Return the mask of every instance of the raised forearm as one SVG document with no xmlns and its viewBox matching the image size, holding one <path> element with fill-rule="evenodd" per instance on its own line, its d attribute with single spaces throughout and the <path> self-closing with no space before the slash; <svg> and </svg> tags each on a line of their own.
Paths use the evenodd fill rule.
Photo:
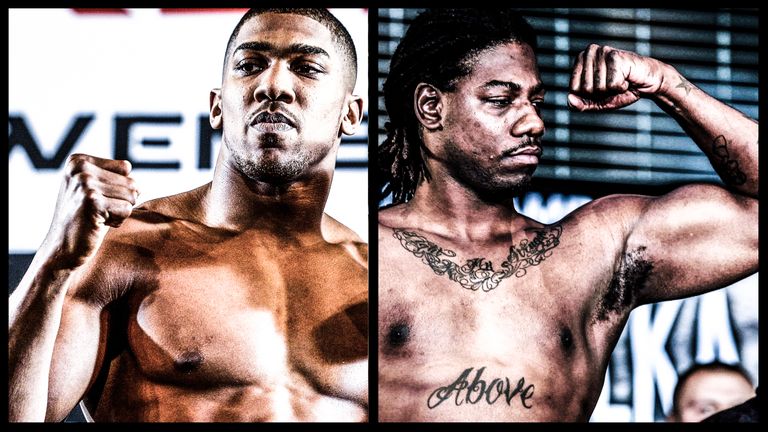
<svg viewBox="0 0 768 432">
<path fill-rule="evenodd" d="M 750 197 L 757 198 L 758 194 L 758 123 L 744 114 L 710 96 L 687 80 L 673 67 L 666 65 L 663 69 L 663 82 L 654 98 L 660 107 L 674 117 L 677 121 L 708 157 L 720 177 L 728 187 Z"/>
<path fill-rule="evenodd" d="M 9 421 L 44 421 L 48 403 L 48 387 L 53 351 L 62 315 L 63 306 L 67 289 L 73 278 L 73 270 L 55 270 L 47 254 L 41 250 L 36 256 L 32 264 L 18 287 L 9 298 Z"/>
</svg>

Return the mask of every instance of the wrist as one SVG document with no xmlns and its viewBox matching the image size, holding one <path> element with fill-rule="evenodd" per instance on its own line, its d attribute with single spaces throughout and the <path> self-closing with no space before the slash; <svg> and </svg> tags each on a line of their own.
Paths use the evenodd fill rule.
<svg viewBox="0 0 768 432">
<path fill-rule="evenodd" d="M 653 94 L 652 98 L 658 102 L 675 107 L 679 106 L 680 101 L 690 93 L 694 86 L 678 72 L 677 69 L 670 65 L 662 63 L 660 78 L 660 84 L 658 90 Z"/>
<path fill-rule="evenodd" d="M 35 259 L 39 265 L 41 270 L 51 277 L 58 277 L 65 276 L 78 270 L 85 264 L 88 258 L 75 256 L 71 253 L 67 253 L 65 244 L 61 241 L 54 241 L 47 239 L 41 245 L 36 254 Z"/>
</svg>

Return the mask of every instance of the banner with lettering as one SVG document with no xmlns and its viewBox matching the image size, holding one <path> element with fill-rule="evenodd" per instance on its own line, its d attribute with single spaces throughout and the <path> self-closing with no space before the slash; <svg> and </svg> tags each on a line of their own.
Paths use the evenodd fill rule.
<svg viewBox="0 0 768 432">
<path fill-rule="evenodd" d="M 220 86 L 225 49 L 230 34 L 246 9 L 10 9 L 9 14 L 9 252 L 32 252 L 39 246 L 51 221 L 63 167 L 69 154 L 77 152 L 108 158 L 130 159 L 134 167 L 133 175 L 141 191 L 140 202 L 189 190 L 210 181 L 220 142 L 220 131 L 211 130 L 208 121 L 209 90 Z M 326 211 L 366 239 L 368 235 L 367 172 L 367 113 L 363 126 L 355 136 L 344 138 L 338 154 L 337 168 Z M 368 107 L 368 17 L 366 9 L 331 9 L 333 13 L 346 25 L 356 45 L 359 66 L 356 93 L 364 97 L 366 114 Z"/>
</svg>

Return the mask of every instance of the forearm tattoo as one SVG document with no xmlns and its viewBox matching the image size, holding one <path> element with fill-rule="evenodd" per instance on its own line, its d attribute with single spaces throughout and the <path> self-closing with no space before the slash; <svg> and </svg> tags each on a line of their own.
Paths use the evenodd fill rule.
<svg viewBox="0 0 768 432">
<path fill-rule="evenodd" d="M 457 282 L 463 287 L 475 291 L 481 289 L 486 292 L 492 290 L 498 286 L 502 280 L 513 275 L 519 278 L 525 276 L 527 268 L 538 265 L 552 254 L 552 250 L 559 245 L 562 228 L 559 224 L 537 231 L 534 240 L 523 239 L 517 246 L 512 245 L 509 250 L 509 254 L 505 261 L 501 263 L 499 272 L 494 270 L 492 262 L 483 258 L 475 258 L 467 260 L 466 264 L 460 265 L 444 257 L 456 257 L 456 252 L 444 249 L 415 232 L 397 228 L 393 230 L 394 237 L 398 239 L 403 247 L 426 264 L 438 275 L 446 274 L 450 280 Z"/>
<path fill-rule="evenodd" d="M 728 147 L 729 143 L 723 135 L 719 135 L 713 142 L 712 148 L 715 167 L 719 172 L 723 180 L 729 184 L 738 186 L 746 183 L 746 175 L 740 168 L 738 161 L 730 158 Z"/>
<path fill-rule="evenodd" d="M 689 95 L 691 90 L 693 89 L 693 85 L 687 80 L 681 76 L 679 77 L 680 81 L 680 83 L 674 88 L 681 88 L 685 90 L 687 96 Z"/>
<path fill-rule="evenodd" d="M 525 380 L 522 376 L 513 389 L 509 377 L 495 378 L 489 383 L 482 379 L 485 366 L 477 369 L 471 383 L 468 379 L 474 368 L 470 367 L 464 370 L 455 381 L 445 386 L 437 388 L 428 397 L 427 404 L 429 408 L 433 409 L 447 400 L 452 398 L 457 407 L 464 403 L 473 404 L 484 402 L 491 405 L 500 400 L 512 406 L 512 402 L 517 395 L 523 407 L 529 410 L 532 406 L 532 402 L 528 402 L 534 395 L 534 384 L 526 385 Z"/>
</svg>

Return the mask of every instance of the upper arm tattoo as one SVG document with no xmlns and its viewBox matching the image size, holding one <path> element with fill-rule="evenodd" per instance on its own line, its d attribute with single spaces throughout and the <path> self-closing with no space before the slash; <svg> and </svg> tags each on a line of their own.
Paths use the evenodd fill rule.
<svg viewBox="0 0 768 432">
<path fill-rule="evenodd" d="M 414 231 L 408 231 L 398 228 L 394 229 L 394 237 L 398 239 L 403 247 L 431 267 L 434 272 L 439 275 L 447 274 L 450 279 L 459 283 L 462 287 L 476 291 L 480 289 L 487 292 L 497 287 L 502 280 L 513 275 L 519 278 L 525 275 L 527 268 L 538 265 L 552 254 L 552 250 L 559 245 L 562 231 L 561 225 L 556 225 L 537 231 L 534 240 L 523 239 L 517 246 L 511 245 L 507 259 L 501 263 L 499 271 L 494 270 L 492 262 L 483 258 L 475 258 L 467 260 L 466 264 L 460 265 L 444 257 L 455 257 L 456 253 L 450 250 L 442 248 Z"/>
<path fill-rule="evenodd" d="M 730 158 L 728 147 L 729 142 L 723 135 L 719 135 L 714 140 L 712 145 L 715 167 L 720 173 L 724 181 L 735 186 L 739 186 L 746 183 L 746 175 L 740 168 L 738 161 Z"/>
</svg>

